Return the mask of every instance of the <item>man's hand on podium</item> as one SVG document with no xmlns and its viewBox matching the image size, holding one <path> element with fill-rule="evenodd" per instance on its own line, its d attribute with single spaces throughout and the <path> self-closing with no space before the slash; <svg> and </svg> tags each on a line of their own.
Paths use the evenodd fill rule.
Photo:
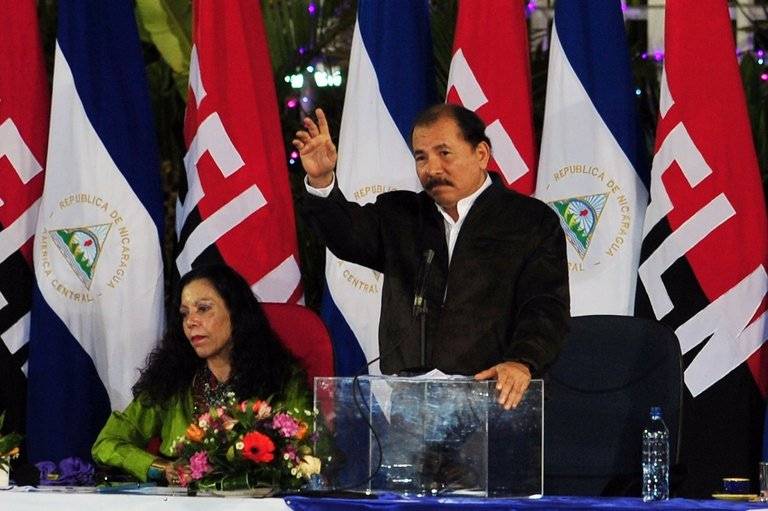
<svg viewBox="0 0 768 511">
<path fill-rule="evenodd" d="M 486 370 L 482 371 L 473 377 L 477 380 L 497 379 L 496 389 L 499 393 L 498 402 L 506 409 L 516 408 L 529 385 L 531 378 L 531 373 L 529 368 L 525 363 L 508 361 L 500 363 Z"/>
</svg>

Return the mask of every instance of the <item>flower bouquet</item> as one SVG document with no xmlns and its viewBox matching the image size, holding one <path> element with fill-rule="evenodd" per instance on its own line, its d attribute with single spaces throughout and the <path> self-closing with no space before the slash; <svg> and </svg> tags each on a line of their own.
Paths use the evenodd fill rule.
<svg viewBox="0 0 768 511">
<path fill-rule="evenodd" d="M 227 405 L 211 409 L 197 417 L 188 427 L 185 435 L 177 439 L 175 445 L 180 458 L 177 467 L 180 485 L 202 490 L 236 490 L 262 488 L 279 489 L 293 489 L 302 486 L 312 475 L 320 473 L 320 460 L 313 455 L 312 444 L 314 440 L 311 430 L 315 415 L 314 411 L 273 407 L 269 401 L 257 400 L 237 402 L 234 395 L 230 392 Z"/>
<path fill-rule="evenodd" d="M 4 435 L 0 435 L 0 474 L 0 481 L 0 485 L 8 485 L 8 475 L 10 471 L 10 459 L 18 457 L 20 450 L 20 445 L 23 437 L 19 434 L 15 433 L 11 433 Z M 5 418 L 5 411 L 0 416 L 0 429 L 2 428 Z"/>
</svg>

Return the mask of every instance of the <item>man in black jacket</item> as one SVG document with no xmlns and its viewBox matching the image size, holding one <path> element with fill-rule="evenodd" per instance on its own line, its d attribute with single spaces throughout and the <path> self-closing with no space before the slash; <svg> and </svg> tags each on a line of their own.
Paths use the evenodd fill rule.
<svg viewBox="0 0 768 511">
<path fill-rule="evenodd" d="M 381 194 L 374 203 L 363 206 L 347 201 L 335 184 L 336 151 L 322 110 L 316 110 L 318 122 L 305 118 L 305 130 L 297 132 L 293 145 L 299 150 L 306 173 L 307 191 L 300 204 L 303 214 L 337 257 L 380 271 L 385 274 L 379 331 L 382 373 L 394 373 L 420 365 L 419 321 L 412 314 L 414 292 L 424 251 L 434 250 L 434 259 L 425 292 L 430 307 L 427 319 L 427 365 L 449 373 L 474 374 L 476 379 L 498 379 L 499 402 L 507 408 L 517 406 L 532 377 L 541 375 L 555 359 L 564 340 L 569 312 L 568 280 L 565 240 L 557 215 L 541 201 L 508 190 L 490 178 L 486 168 L 491 155 L 490 141 L 485 134 L 485 125 L 476 114 L 458 105 L 440 104 L 427 109 L 415 120 L 411 144 L 423 192 L 396 191 Z"/>
</svg>

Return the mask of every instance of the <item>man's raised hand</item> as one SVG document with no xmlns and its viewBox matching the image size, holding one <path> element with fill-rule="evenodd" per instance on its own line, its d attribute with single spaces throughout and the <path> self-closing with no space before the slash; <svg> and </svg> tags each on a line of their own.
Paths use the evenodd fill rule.
<svg viewBox="0 0 768 511">
<path fill-rule="evenodd" d="M 292 143 L 299 152 L 303 166 L 307 174 L 309 185 L 316 188 L 323 188 L 329 186 L 333 181 L 333 173 L 337 160 L 336 148 L 331 139 L 327 122 L 324 112 L 318 107 L 315 111 L 317 118 L 317 124 L 309 117 L 305 117 L 304 122 L 305 130 L 297 131 Z"/>
</svg>

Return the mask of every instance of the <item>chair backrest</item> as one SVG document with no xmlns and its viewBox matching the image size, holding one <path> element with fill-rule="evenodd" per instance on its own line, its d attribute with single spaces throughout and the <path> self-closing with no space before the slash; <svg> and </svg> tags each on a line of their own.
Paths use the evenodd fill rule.
<svg viewBox="0 0 768 511">
<path fill-rule="evenodd" d="M 571 319 L 571 329 L 566 345 L 548 375 L 544 416 L 545 449 L 545 494 L 564 495 L 597 495 L 637 490 L 641 472 L 641 442 L 642 430 L 648 419 L 650 406 L 662 406 L 665 421 L 670 431 L 670 462 L 677 462 L 682 414 L 682 362 L 679 344 L 674 332 L 659 322 L 647 319 L 621 316 L 584 316 Z"/>
<path fill-rule="evenodd" d="M 297 357 L 306 371 L 311 389 L 314 377 L 334 375 L 334 366 L 332 345 L 329 333 L 319 316 L 310 309 L 299 305 L 282 303 L 261 303 L 262 308 L 273 330 L 293 355 Z"/>
</svg>

